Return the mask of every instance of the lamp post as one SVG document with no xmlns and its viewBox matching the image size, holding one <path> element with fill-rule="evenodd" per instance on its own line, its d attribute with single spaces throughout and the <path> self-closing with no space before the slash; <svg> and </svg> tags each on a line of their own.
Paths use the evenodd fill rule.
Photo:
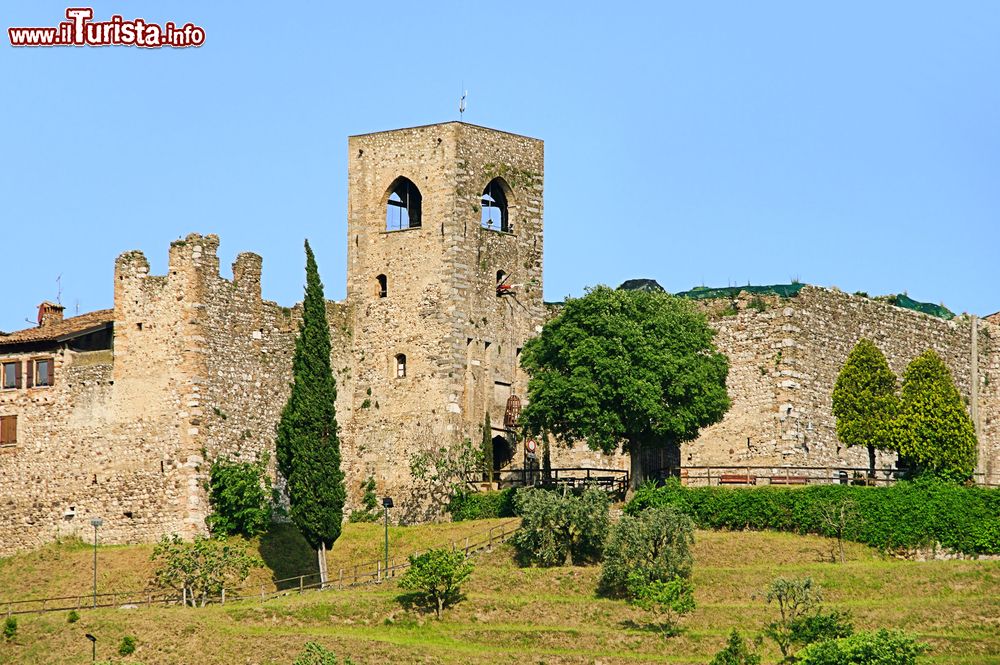
<svg viewBox="0 0 1000 665">
<path fill-rule="evenodd" d="M 388 554 L 389 550 L 388 539 L 388 510 L 394 507 L 393 499 L 389 497 L 384 497 L 382 503 L 384 510 L 385 540 L 385 574 L 388 578 L 388 564 L 389 558 Z"/>
<path fill-rule="evenodd" d="M 84 636 L 92 643 L 92 663 L 96 662 L 96 644 L 97 638 L 93 635 L 88 633 Z"/>
<path fill-rule="evenodd" d="M 97 545 L 98 539 L 97 533 L 98 527 L 102 526 L 103 520 L 99 518 L 93 518 L 90 522 L 94 529 L 94 548 L 93 571 L 93 608 L 97 608 Z"/>
</svg>

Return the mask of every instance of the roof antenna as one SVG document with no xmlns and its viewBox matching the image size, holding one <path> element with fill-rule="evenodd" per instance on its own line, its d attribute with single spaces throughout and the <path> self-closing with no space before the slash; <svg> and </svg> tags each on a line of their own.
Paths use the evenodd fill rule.
<svg viewBox="0 0 1000 665">
<path fill-rule="evenodd" d="M 460 99 L 459 109 L 460 115 L 460 122 L 462 121 L 464 113 L 466 109 L 466 104 L 467 90 L 463 90 L 463 93 Z M 463 89 L 464 87 L 464 81 L 463 83 Z"/>
<path fill-rule="evenodd" d="M 57 304 L 61 305 L 61 274 L 59 274 L 56 279 L 57 285 Z"/>
</svg>

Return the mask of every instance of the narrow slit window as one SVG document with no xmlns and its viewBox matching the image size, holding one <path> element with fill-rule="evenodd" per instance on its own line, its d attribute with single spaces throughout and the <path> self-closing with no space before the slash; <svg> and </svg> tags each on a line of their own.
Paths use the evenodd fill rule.
<svg viewBox="0 0 1000 665">
<path fill-rule="evenodd" d="M 410 228 L 417 228 L 421 226 L 422 197 L 419 190 L 413 182 L 406 178 L 401 176 L 390 185 L 386 208 L 386 230 L 398 230 Z"/>
<path fill-rule="evenodd" d="M 404 378 L 406 375 L 406 358 L 405 354 L 397 354 L 395 357 L 395 366 L 396 378 Z"/>
<path fill-rule="evenodd" d="M 493 178 L 483 191 L 481 202 L 481 224 L 484 228 L 506 232 L 511 232 L 511 226 L 509 222 L 507 196 L 505 183 L 499 178 Z"/>
<path fill-rule="evenodd" d="M 379 298 L 387 298 L 387 277 L 385 274 L 381 274 L 376 277 L 377 285 L 377 294 Z"/>
</svg>

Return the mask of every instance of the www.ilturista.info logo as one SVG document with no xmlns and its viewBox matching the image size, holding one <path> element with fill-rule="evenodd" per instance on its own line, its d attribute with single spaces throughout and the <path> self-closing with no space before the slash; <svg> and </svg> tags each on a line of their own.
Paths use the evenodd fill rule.
<svg viewBox="0 0 1000 665">
<path fill-rule="evenodd" d="M 118 14 L 103 22 L 93 22 L 93 8 L 66 8 L 66 20 L 55 27 L 11 27 L 7 29 L 11 46 L 109 46 L 114 45 L 150 48 L 171 47 L 175 48 L 198 47 L 205 43 L 206 34 L 204 29 L 191 23 L 179 27 L 172 21 L 162 25 L 147 22 L 141 18 L 126 20 Z"/>
</svg>

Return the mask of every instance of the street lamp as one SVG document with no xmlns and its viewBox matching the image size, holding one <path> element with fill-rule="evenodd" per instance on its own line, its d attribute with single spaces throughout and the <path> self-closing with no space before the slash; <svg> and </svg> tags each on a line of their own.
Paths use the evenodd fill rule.
<svg viewBox="0 0 1000 665">
<path fill-rule="evenodd" d="M 93 608 L 97 608 L 97 533 L 98 527 L 102 526 L 103 522 L 101 518 L 97 517 L 92 519 L 90 522 L 94 529 L 94 548 L 93 571 Z M 96 639 L 91 636 L 88 636 L 94 641 Z"/>
<path fill-rule="evenodd" d="M 388 539 L 388 510 L 394 507 L 393 499 L 389 497 L 384 497 L 382 503 L 384 510 L 385 538 L 385 574 L 388 578 L 388 564 L 389 558 L 388 554 L 389 550 Z"/>
<path fill-rule="evenodd" d="M 88 640 L 92 642 L 92 663 L 96 661 L 96 644 L 97 638 L 93 635 L 89 633 L 85 635 Z"/>
</svg>

